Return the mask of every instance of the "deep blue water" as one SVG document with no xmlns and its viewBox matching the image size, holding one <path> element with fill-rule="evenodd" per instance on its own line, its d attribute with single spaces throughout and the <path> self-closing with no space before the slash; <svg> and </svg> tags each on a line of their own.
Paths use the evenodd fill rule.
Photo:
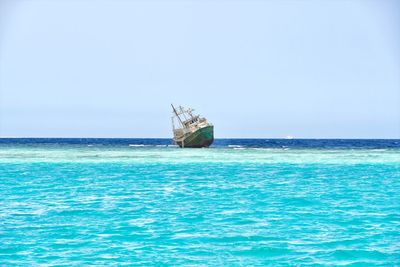
<svg viewBox="0 0 400 267">
<path fill-rule="evenodd" d="M 396 148 L 400 148 L 400 139 L 216 139 L 212 145 L 215 148 L 221 148 L 234 145 L 246 147 L 273 148 L 280 148 L 284 147 L 293 148 L 301 148 L 332 149 L 345 148 L 354 149 L 359 148 L 363 149 Z M 14 138 L 0 138 L 0 145 L 4 144 L 17 145 L 33 145 L 37 144 L 58 145 L 86 145 L 93 144 L 107 146 L 123 146 L 133 144 L 153 146 L 160 145 L 172 145 L 172 140 L 168 138 Z"/>
<path fill-rule="evenodd" d="M 214 145 L 207 149 L 180 149 L 171 145 L 171 139 L 0 139 L 0 266 L 107 266 L 112 265 L 177 266 L 400 266 L 400 140 L 298 140 L 262 139 L 217 139 Z"/>
</svg>

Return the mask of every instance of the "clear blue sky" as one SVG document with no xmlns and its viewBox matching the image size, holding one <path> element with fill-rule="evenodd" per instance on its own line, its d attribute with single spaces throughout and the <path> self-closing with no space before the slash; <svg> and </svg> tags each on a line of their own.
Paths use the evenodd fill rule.
<svg viewBox="0 0 400 267">
<path fill-rule="evenodd" d="M 45 1 L 0 1 L 0 137 L 171 137 L 170 102 L 191 106 L 215 124 L 215 137 L 256 137 L 279 138 L 291 135 L 300 138 L 400 138 L 400 1 L 319 1 L 75 1 L 71 0 Z"/>
</svg>

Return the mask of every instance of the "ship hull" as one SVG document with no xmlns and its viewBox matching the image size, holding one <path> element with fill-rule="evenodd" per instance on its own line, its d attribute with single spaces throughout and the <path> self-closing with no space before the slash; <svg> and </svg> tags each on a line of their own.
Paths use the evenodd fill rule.
<svg viewBox="0 0 400 267">
<path fill-rule="evenodd" d="M 214 140 L 213 131 L 213 126 L 211 125 L 199 129 L 194 132 L 187 135 L 183 140 L 175 141 L 177 145 L 181 147 L 190 148 L 197 148 L 208 147 L 212 144 Z"/>
</svg>

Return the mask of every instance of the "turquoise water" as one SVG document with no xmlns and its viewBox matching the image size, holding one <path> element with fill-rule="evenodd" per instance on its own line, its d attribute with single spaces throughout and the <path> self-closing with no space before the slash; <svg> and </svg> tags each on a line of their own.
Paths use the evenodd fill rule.
<svg viewBox="0 0 400 267">
<path fill-rule="evenodd" d="M 400 266 L 400 150 L 396 148 L 361 149 L 253 148 L 236 145 L 206 149 L 182 149 L 160 146 L 40 145 L 8 145 L 0 146 L 0 265 L 11 266 L 60 265 L 64 266 L 137 264 L 147 266 L 157 265 L 244 266 L 270 265 L 277 266 L 329 266 L 333 265 L 354 266 Z"/>
</svg>

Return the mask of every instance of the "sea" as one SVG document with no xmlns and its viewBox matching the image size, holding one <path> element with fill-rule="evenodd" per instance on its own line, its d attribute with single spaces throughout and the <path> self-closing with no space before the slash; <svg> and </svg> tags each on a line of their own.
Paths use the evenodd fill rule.
<svg viewBox="0 0 400 267">
<path fill-rule="evenodd" d="M 217 139 L 211 147 L 202 149 L 178 148 L 168 139 L 30 139 L 2 138 L 0 142 L 0 266 L 325 266 L 400 266 L 400 140 L 369 140 L 331 139 L 327 140 L 275 139 Z"/>
</svg>

